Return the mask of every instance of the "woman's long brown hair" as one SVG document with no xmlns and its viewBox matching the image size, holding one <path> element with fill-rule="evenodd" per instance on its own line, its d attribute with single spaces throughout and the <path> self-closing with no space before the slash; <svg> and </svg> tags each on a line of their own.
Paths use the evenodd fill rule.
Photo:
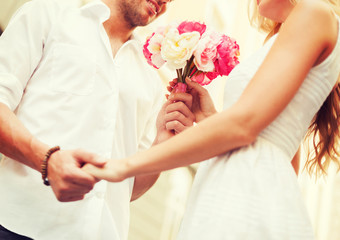
<svg viewBox="0 0 340 240">
<path fill-rule="evenodd" d="M 315 173 L 316 176 L 326 174 L 329 164 L 334 161 L 340 170 L 340 123 L 340 74 L 337 83 L 313 119 L 305 138 L 305 145 L 307 145 L 307 159 L 305 167 L 310 174 Z M 272 36 L 279 31 L 282 24 L 274 22 L 259 15 L 256 3 L 254 0 L 249 0 L 249 18 L 252 25 L 263 31 L 268 33 L 265 42 Z M 340 15 L 340 0 L 323 0 L 329 3 L 332 7 L 337 15 Z M 294 5 L 298 0 L 291 0 Z"/>
<path fill-rule="evenodd" d="M 340 169 L 340 156 L 339 152 L 340 138 L 340 133 L 339 129 L 340 123 L 340 84 L 339 80 L 325 101 L 320 109 L 315 116 L 308 130 L 305 140 L 305 145 L 307 145 L 307 160 L 305 166 L 309 173 L 314 173 L 318 176 L 326 173 L 330 162 L 333 161 L 338 165 L 338 169 Z"/>
</svg>

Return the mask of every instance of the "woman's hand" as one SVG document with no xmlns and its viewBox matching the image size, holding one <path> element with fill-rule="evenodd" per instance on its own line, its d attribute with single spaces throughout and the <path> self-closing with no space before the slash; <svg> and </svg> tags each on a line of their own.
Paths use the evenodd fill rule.
<svg viewBox="0 0 340 240">
<path fill-rule="evenodd" d="M 102 167 L 97 167 L 91 164 L 87 164 L 81 169 L 95 177 L 99 180 L 106 180 L 110 182 L 118 182 L 122 181 L 126 179 L 125 174 L 125 163 L 126 163 L 125 159 L 118 159 L 120 160 L 115 159 L 111 159 L 107 161 L 107 163 Z"/>
<path fill-rule="evenodd" d="M 207 90 L 197 83 L 192 81 L 188 78 L 186 78 L 186 82 L 188 86 L 187 93 L 171 93 L 171 95 L 167 98 L 170 100 L 174 100 L 180 98 L 178 97 L 182 95 L 189 94 L 188 93 L 192 95 L 192 103 L 190 107 L 191 110 L 195 117 L 195 121 L 198 122 L 216 113 L 217 112 L 215 108 L 214 104 Z M 173 87 L 177 84 L 177 79 L 176 79 L 169 83 L 168 91 L 172 92 Z"/>
</svg>

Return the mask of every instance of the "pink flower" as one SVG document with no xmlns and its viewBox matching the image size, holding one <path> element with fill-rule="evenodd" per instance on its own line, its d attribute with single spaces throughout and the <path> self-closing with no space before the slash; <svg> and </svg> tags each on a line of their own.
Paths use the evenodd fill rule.
<svg viewBox="0 0 340 240">
<path fill-rule="evenodd" d="M 219 74 L 218 72 L 201 72 L 199 73 L 194 75 L 191 79 L 196 82 L 203 86 L 206 85 L 210 84 Z"/>
<path fill-rule="evenodd" d="M 221 43 L 217 46 L 217 51 L 218 55 L 216 60 L 214 63 L 216 71 L 222 76 L 223 75 L 228 76 L 231 71 L 239 62 L 238 58 L 239 54 L 239 46 L 234 39 L 231 38 L 223 34 Z"/>
<path fill-rule="evenodd" d="M 200 33 L 201 37 L 206 30 L 206 25 L 198 22 L 190 21 L 185 21 L 181 23 L 177 28 L 179 32 L 179 34 L 183 34 L 184 33 L 196 31 Z"/>
<path fill-rule="evenodd" d="M 221 40 L 221 36 L 218 34 L 214 32 L 206 32 L 202 37 L 199 42 L 194 53 L 194 62 L 197 68 L 202 71 L 206 72 L 210 72 L 213 71 L 215 67 L 214 63 L 217 57 L 217 46 L 220 44 Z"/>
<path fill-rule="evenodd" d="M 206 84 L 208 84 L 213 80 L 219 76 L 219 73 L 215 71 L 211 72 L 206 73 L 207 78 L 210 80 L 209 83 Z"/>
</svg>

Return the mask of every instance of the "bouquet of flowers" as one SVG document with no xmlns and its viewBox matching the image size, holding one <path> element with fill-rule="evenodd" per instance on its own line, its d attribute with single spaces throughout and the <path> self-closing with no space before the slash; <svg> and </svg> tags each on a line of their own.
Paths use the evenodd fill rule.
<svg viewBox="0 0 340 240">
<path fill-rule="evenodd" d="M 239 54 L 239 46 L 235 40 L 223 34 L 208 30 L 206 24 L 192 21 L 185 21 L 179 24 L 172 24 L 165 27 L 158 28 L 152 35 L 148 37 L 143 47 L 143 53 L 150 65 L 158 69 L 166 63 L 171 69 L 176 69 L 178 82 L 175 88 L 175 92 L 186 92 L 186 86 L 185 81 L 186 77 L 190 77 L 194 81 L 203 86 L 208 84 L 218 76 L 227 76 L 231 71 L 239 62 L 238 58 Z"/>
</svg>

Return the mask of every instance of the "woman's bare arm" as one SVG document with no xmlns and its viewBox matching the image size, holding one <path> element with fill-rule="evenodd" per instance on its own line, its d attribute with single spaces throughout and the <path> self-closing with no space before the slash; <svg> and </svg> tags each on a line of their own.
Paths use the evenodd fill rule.
<svg viewBox="0 0 340 240">
<path fill-rule="evenodd" d="M 334 47 L 337 37 L 337 21 L 327 4 L 315 1 L 301 1 L 295 7 L 286 21 L 267 56 L 255 75 L 246 88 L 238 101 L 230 108 L 218 114 L 213 115 L 203 120 L 196 126 L 144 152 L 139 153 L 126 159 L 110 161 L 104 169 L 87 169 L 97 176 L 112 181 L 119 181 L 127 177 L 132 176 L 158 172 L 202 161 L 252 143 L 260 132 L 267 126 L 279 115 L 292 99 L 310 70 L 320 59 L 324 53 L 330 53 Z"/>
</svg>

